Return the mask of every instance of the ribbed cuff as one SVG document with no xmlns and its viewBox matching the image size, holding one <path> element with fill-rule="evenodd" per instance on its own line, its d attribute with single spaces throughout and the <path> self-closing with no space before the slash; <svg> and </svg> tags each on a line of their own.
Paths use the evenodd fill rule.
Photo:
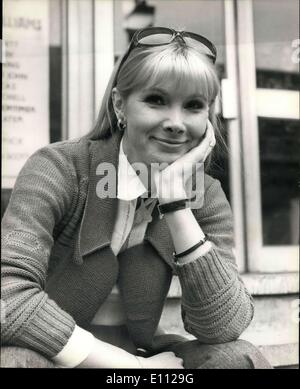
<svg viewBox="0 0 300 389">
<path fill-rule="evenodd" d="M 181 266 L 194 261 L 200 257 L 202 257 L 208 253 L 208 251 L 210 251 L 212 247 L 212 243 L 208 241 L 207 241 L 195 250 L 189 254 L 183 256 L 177 259 L 176 264 L 179 266 Z"/>
<path fill-rule="evenodd" d="M 73 332 L 75 327 L 75 321 L 70 315 L 58 307 L 56 303 L 52 300 L 48 299 L 44 303 L 22 332 L 22 341 L 18 341 L 19 346 L 32 349 L 44 355 L 49 358 L 51 358 L 58 354 L 64 347 L 67 343 Z"/>
<path fill-rule="evenodd" d="M 206 300 L 217 293 L 227 285 L 234 277 L 233 271 L 227 263 L 219 257 L 216 249 L 213 248 L 205 254 L 205 255 L 185 264 L 175 264 L 181 285 L 184 299 L 193 302 Z"/>
</svg>

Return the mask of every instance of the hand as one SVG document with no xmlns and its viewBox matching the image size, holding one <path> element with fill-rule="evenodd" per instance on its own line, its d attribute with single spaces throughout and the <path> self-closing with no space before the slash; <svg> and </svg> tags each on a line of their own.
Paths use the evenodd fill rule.
<svg viewBox="0 0 300 389">
<path fill-rule="evenodd" d="M 158 368 L 169 369 L 184 369 L 183 364 L 183 360 L 180 358 L 176 357 L 176 355 L 172 352 L 164 352 L 147 358 L 141 357 L 137 357 L 141 366 L 141 368 L 152 369 Z"/>
<path fill-rule="evenodd" d="M 210 121 L 208 119 L 206 132 L 202 141 L 195 147 L 172 163 L 172 164 L 160 171 L 156 171 L 154 175 L 154 180 L 160 204 L 166 203 L 181 199 L 185 199 L 187 195 L 185 191 L 185 183 L 192 174 L 193 168 L 197 164 L 203 164 L 215 145 L 216 142 L 213 127 Z"/>
</svg>

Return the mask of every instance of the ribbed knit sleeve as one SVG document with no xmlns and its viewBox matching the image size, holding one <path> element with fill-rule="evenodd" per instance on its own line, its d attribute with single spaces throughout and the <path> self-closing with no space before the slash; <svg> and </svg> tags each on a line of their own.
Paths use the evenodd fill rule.
<svg viewBox="0 0 300 389">
<path fill-rule="evenodd" d="M 195 216 L 204 232 L 212 243 L 212 247 L 205 255 L 185 264 L 177 264 L 176 268 L 182 289 L 182 317 L 186 331 L 194 335 L 203 343 L 221 343 L 237 339 L 250 323 L 254 313 L 253 301 L 239 275 L 232 249 L 233 245 L 233 226 L 231 210 L 220 184 L 217 180 L 212 180 L 205 192 L 204 207 L 200 210 L 195 211 Z"/>
<path fill-rule="evenodd" d="M 73 318 L 57 306 L 55 302 L 48 297 L 44 290 L 50 253 L 53 243 L 53 230 L 56 225 L 70 208 L 76 191 L 74 175 L 70 170 L 70 164 L 66 156 L 57 148 L 50 145 L 38 151 L 29 158 L 19 175 L 13 190 L 9 204 L 2 220 L 2 262 L 1 266 L 2 314 L 1 333 L 2 345 L 13 345 L 32 349 L 48 357 L 53 357 L 64 347 L 73 332 L 75 325 Z"/>
</svg>

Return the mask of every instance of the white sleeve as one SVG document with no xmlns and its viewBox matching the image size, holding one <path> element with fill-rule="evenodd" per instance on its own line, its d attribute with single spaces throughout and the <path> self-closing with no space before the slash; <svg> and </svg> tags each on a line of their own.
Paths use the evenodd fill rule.
<svg viewBox="0 0 300 389">
<path fill-rule="evenodd" d="M 73 368 L 79 365 L 83 361 L 84 361 L 91 351 L 93 347 L 95 340 L 94 336 L 89 332 L 83 329 L 76 325 L 72 334 L 64 348 L 54 357 L 52 359 L 54 362 L 62 367 Z"/>
</svg>

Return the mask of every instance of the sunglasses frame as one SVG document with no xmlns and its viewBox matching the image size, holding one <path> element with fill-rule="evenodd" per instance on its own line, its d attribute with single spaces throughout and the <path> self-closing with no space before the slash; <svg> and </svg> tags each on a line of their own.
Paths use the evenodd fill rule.
<svg viewBox="0 0 300 389">
<path fill-rule="evenodd" d="M 202 43 L 205 46 L 212 52 L 209 54 L 205 53 L 208 57 L 212 59 L 213 63 L 215 63 L 217 56 L 217 50 L 214 44 L 202 35 L 191 32 L 185 31 L 177 31 L 171 28 L 163 27 L 148 27 L 143 29 L 139 30 L 134 34 L 128 50 L 128 54 L 136 47 L 151 47 L 167 45 L 173 42 L 177 38 L 179 38 L 186 43 L 185 37 L 191 38 L 198 42 Z M 170 33 L 170 41 L 166 42 L 167 43 L 147 44 L 141 43 L 139 40 L 143 38 L 154 34 L 155 33 L 165 33 L 163 32 Z M 141 38 L 140 35 L 148 31 L 149 33 Z"/>
</svg>

